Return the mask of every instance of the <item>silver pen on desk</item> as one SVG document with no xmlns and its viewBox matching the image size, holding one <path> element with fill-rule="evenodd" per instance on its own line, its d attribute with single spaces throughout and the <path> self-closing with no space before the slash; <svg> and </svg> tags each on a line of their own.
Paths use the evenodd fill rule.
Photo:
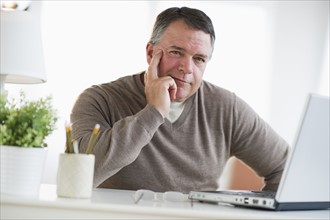
<svg viewBox="0 0 330 220">
<path fill-rule="evenodd" d="M 139 202 L 142 198 L 144 194 L 143 192 L 136 198 L 135 199 L 134 203 L 136 204 L 140 203 Z"/>
</svg>

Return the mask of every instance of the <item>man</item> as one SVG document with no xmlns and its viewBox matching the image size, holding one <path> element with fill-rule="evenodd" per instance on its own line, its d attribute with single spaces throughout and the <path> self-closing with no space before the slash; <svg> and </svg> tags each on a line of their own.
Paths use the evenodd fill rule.
<svg viewBox="0 0 330 220">
<path fill-rule="evenodd" d="M 243 101 L 233 93 L 202 80 L 207 63 L 211 59 L 215 38 L 212 22 L 209 17 L 200 10 L 184 7 L 182 8 L 169 8 L 158 15 L 151 38 L 146 47 L 146 55 L 149 66 L 146 72 L 124 77 L 112 82 L 94 86 L 84 91 L 76 101 L 71 117 L 74 139 L 78 140 L 81 151 L 85 151 L 95 124 L 100 124 L 100 129 L 93 152 L 96 156 L 94 186 L 107 188 L 136 190 L 145 189 L 161 192 L 172 190 L 186 193 L 192 190 L 214 190 L 218 188 L 218 180 L 228 159 L 234 155 L 249 165 L 261 176 L 265 177 L 265 190 L 277 190 L 287 155 L 288 145 Z"/>
</svg>

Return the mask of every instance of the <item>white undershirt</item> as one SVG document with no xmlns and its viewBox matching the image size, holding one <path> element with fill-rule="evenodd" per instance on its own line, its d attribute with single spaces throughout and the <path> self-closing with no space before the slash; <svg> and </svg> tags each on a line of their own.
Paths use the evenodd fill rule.
<svg viewBox="0 0 330 220">
<path fill-rule="evenodd" d="M 171 123 L 175 122 L 180 116 L 182 113 L 184 109 L 184 102 L 171 102 L 170 107 L 169 117 L 168 118 Z"/>
</svg>

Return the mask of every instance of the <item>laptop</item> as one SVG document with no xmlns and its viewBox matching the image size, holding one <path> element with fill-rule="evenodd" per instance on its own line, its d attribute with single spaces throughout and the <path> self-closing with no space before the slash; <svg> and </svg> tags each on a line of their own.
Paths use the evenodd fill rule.
<svg viewBox="0 0 330 220">
<path fill-rule="evenodd" d="M 214 191 L 192 191 L 188 194 L 190 199 L 202 202 L 222 203 L 252 208 L 256 208 L 274 210 L 299 210 L 330 209 L 330 166 L 329 161 L 330 157 L 329 144 L 329 97 L 326 97 L 314 94 L 309 94 L 306 105 L 297 134 L 294 146 L 290 150 L 277 192 L 232 190 Z"/>
</svg>

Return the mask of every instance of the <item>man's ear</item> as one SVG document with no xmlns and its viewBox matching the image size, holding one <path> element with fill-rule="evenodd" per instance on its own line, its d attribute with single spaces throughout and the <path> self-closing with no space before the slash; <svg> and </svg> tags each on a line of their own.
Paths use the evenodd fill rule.
<svg viewBox="0 0 330 220">
<path fill-rule="evenodd" d="M 154 49 L 153 45 L 149 42 L 146 47 L 146 56 L 148 64 L 150 64 L 151 60 L 153 56 Z"/>
</svg>

